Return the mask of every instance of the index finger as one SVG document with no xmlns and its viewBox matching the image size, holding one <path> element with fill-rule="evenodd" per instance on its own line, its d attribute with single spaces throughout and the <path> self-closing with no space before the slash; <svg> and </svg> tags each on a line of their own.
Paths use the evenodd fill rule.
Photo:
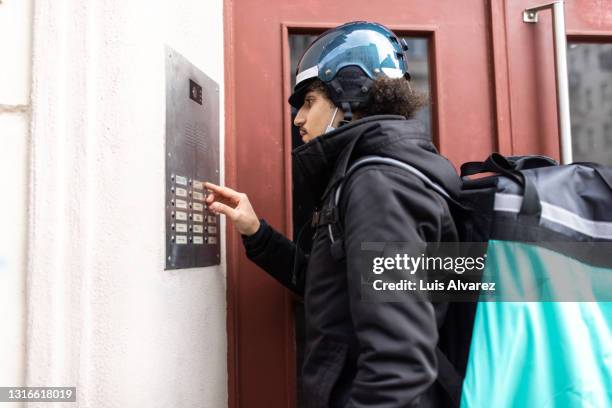
<svg viewBox="0 0 612 408">
<path fill-rule="evenodd" d="M 205 182 L 205 187 L 210 190 L 219 195 L 233 200 L 239 201 L 241 197 L 240 198 L 240 193 L 230 188 L 217 185 L 209 182 Z"/>
</svg>

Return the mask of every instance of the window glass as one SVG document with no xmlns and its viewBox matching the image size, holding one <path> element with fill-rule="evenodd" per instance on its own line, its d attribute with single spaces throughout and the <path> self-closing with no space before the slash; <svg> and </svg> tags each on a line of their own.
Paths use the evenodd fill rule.
<svg viewBox="0 0 612 408">
<path fill-rule="evenodd" d="M 568 68 L 572 133 L 573 161 L 591 161 L 612 166 L 612 44 L 568 43 Z"/>
</svg>

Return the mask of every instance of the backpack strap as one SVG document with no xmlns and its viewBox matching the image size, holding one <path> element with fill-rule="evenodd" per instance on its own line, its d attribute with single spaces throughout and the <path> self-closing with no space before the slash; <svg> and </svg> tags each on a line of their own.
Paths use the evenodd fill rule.
<svg viewBox="0 0 612 408">
<path fill-rule="evenodd" d="M 457 370 L 444 353 L 438 346 L 435 350 L 438 363 L 438 371 L 437 380 L 440 385 L 444 388 L 448 395 L 454 408 L 460 408 L 461 404 L 461 395 L 464 378 Z"/>
<path fill-rule="evenodd" d="M 315 228 L 319 226 L 327 226 L 328 232 L 331 242 L 331 248 L 330 248 L 332 256 L 336 261 L 341 261 L 345 258 L 345 254 L 342 237 L 343 233 L 338 209 L 336 205 L 334 205 L 332 200 L 327 200 L 331 203 L 319 211 L 314 212 L 312 220 L 312 226 Z"/>
<path fill-rule="evenodd" d="M 313 216 L 313 226 L 323 226 L 327 225 L 328 232 L 331 242 L 331 254 L 336 261 L 342 261 L 346 256 L 343 241 L 343 233 L 341 223 L 341 218 L 338 207 L 344 184 L 353 173 L 363 166 L 377 164 L 389 165 L 394 167 L 403 169 L 411 173 L 424 182 L 426 186 L 432 189 L 442 196 L 460 206 L 448 193 L 445 189 L 425 175 L 422 171 L 411 165 L 398 160 L 386 157 L 370 155 L 360 158 L 351 165 L 333 191 L 327 205 L 320 212 L 316 212 Z"/>
<path fill-rule="evenodd" d="M 546 156 L 540 155 L 523 155 L 521 156 L 506 156 L 506 158 L 509 162 L 513 164 L 515 170 L 524 170 L 544 167 L 557 166 L 558 162 L 551 158 Z"/>
<path fill-rule="evenodd" d="M 450 196 L 441 186 L 430 179 L 422 172 L 416 168 L 404 162 L 392 158 L 377 156 L 366 156 L 353 163 L 340 183 L 336 188 L 334 199 L 334 206 L 338 205 L 343 185 L 345 181 L 354 171 L 363 166 L 369 164 L 385 164 L 404 169 L 410 172 L 420 179 L 429 187 L 433 189 L 446 198 L 450 200 Z"/>
</svg>

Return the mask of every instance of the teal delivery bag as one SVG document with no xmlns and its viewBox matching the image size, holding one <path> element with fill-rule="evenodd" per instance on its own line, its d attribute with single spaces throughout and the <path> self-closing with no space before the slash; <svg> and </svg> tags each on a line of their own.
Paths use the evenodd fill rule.
<svg viewBox="0 0 612 408">
<path fill-rule="evenodd" d="M 461 392 L 460 407 L 612 407 L 612 246 L 612 169 L 592 163 L 576 163 L 562 167 L 543 157 L 504 157 L 494 154 L 487 162 L 469 163 L 462 167 L 462 176 L 487 171 L 498 173 L 493 176 L 472 180 L 464 179 L 465 200 L 476 209 L 480 221 L 474 230 L 487 240 L 487 259 L 482 281 L 496 283 L 496 293 L 481 293 L 474 317 L 469 350 Z"/>
</svg>

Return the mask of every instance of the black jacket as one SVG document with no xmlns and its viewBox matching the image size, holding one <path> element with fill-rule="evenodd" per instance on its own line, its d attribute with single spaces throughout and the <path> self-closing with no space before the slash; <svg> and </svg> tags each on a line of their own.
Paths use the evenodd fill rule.
<svg viewBox="0 0 612 408">
<path fill-rule="evenodd" d="M 360 300 L 360 276 L 356 265 L 361 242 L 426 242 L 457 241 L 457 232 L 445 200 L 411 173 L 395 167 L 372 164 L 359 169 L 346 181 L 339 206 L 342 219 L 346 258 L 338 263 L 330 255 L 330 238 L 325 228 L 315 231 L 310 254 L 305 255 L 289 240 L 274 230 L 264 220 L 256 234 L 243 238 L 248 257 L 290 290 L 304 297 L 306 326 L 305 359 L 303 369 L 303 389 L 307 407 L 370 407 L 391 408 L 438 405 L 439 391 L 434 383 L 437 373 L 436 346 L 445 308 L 426 301 L 365 303 Z M 406 162 L 417 168 L 452 194 L 456 194 L 459 188 L 459 180 L 451 163 L 438 154 L 418 121 L 385 115 L 363 118 L 310 141 L 293 152 L 294 161 L 313 195 L 324 205 L 330 198 L 333 187 L 353 161 L 365 155 L 385 156 Z M 292 275 L 295 263 L 297 279 Z"/>
</svg>

